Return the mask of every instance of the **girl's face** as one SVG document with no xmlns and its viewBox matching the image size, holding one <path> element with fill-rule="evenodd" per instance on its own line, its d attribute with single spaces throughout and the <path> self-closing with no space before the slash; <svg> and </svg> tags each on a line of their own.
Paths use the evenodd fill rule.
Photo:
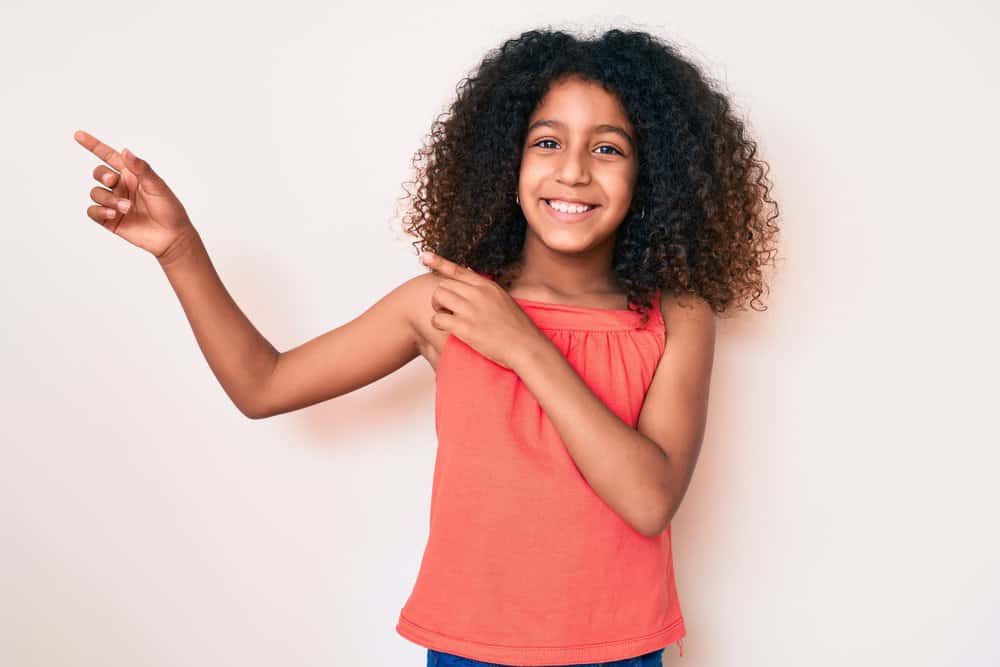
<svg viewBox="0 0 1000 667">
<path fill-rule="evenodd" d="M 529 119 L 519 176 L 518 193 L 520 204 L 527 221 L 526 244 L 540 242 L 551 251 L 572 254 L 603 249 L 610 256 L 616 230 L 628 212 L 638 173 L 634 130 L 618 99 L 600 86 L 574 77 L 553 84 Z M 585 202 L 597 208 L 580 216 L 565 216 L 551 208 L 548 201 Z"/>
</svg>

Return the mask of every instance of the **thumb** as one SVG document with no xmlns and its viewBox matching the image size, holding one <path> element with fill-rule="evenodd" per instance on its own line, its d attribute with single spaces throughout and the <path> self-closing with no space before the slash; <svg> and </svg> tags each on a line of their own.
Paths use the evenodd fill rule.
<svg viewBox="0 0 1000 667">
<path fill-rule="evenodd" d="M 153 170 L 146 161 L 138 157 L 127 148 L 123 148 L 121 154 L 126 168 L 136 176 L 138 186 L 142 188 L 143 192 L 148 195 L 155 196 L 163 196 L 169 194 L 170 191 L 166 184 Z"/>
</svg>

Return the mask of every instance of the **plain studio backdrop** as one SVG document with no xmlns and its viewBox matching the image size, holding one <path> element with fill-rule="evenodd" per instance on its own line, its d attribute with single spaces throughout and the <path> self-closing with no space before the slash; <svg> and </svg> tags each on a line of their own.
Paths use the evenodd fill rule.
<svg viewBox="0 0 1000 667">
<path fill-rule="evenodd" d="M 998 509 L 998 170 L 996 9 L 979 2 L 681 3 L 604 2 L 281 4 L 272 8 L 209 0 L 200 2 L 32 4 L 5 8 L 0 42 L 3 119 L 3 403 L 0 503 L 0 664 L 13 666 L 424 665 L 426 650 L 396 635 L 395 622 L 415 579 L 427 533 L 435 445 L 432 368 L 422 358 L 352 394 L 276 418 L 249 421 L 231 404 L 202 356 L 178 301 L 154 258 L 103 229 L 85 215 L 97 160 L 72 139 L 78 128 L 147 159 L 183 201 L 229 291 L 257 328 L 282 352 L 354 318 L 396 285 L 424 270 L 398 222 L 412 155 L 465 76 L 488 50 L 531 27 L 645 29 L 672 41 L 723 85 L 757 137 L 781 208 L 781 253 L 766 313 L 747 311 L 720 321 L 707 433 L 694 479 L 673 526 L 677 583 L 688 630 L 683 658 L 670 646 L 664 664 L 706 667 L 881 665 L 986 667 L 1000 662 L 994 631 L 1000 623 Z"/>
</svg>

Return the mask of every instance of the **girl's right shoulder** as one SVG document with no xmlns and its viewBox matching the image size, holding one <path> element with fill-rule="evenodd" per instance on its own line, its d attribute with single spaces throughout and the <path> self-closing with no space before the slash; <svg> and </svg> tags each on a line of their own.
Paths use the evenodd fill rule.
<svg viewBox="0 0 1000 667">
<path fill-rule="evenodd" d="M 435 342 L 440 333 L 432 326 L 431 319 L 434 313 L 432 305 L 432 297 L 435 290 L 445 277 L 431 270 L 407 280 L 396 289 L 401 293 L 401 300 L 406 301 L 407 319 L 418 341 L 418 345 L 426 357 L 426 346 L 436 347 Z"/>
<path fill-rule="evenodd" d="M 442 280 L 442 276 L 432 271 L 428 271 L 408 279 L 393 291 L 399 291 L 401 298 L 407 305 L 409 319 L 414 322 L 421 321 L 426 312 L 430 307 L 431 298 L 434 291 Z"/>
</svg>

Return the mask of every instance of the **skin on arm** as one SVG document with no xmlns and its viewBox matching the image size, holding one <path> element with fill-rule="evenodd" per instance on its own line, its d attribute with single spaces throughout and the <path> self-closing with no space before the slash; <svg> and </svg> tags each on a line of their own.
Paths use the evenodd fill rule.
<svg viewBox="0 0 1000 667">
<path fill-rule="evenodd" d="M 148 163 L 124 148 L 121 153 L 80 129 L 73 134 L 77 142 L 105 163 L 94 168 L 93 177 L 109 188 L 93 187 L 90 198 L 98 204 L 87 209 L 88 216 L 116 235 L 156 256 L 178 298 L 204 357 L 228 396 L 245 416 L 256 419 L 292 411 L 353 391 L 393 372 L 421 353 L 434 352 L 434 345 L 417 338 L 416 313 L 427 310 L 428 289 L 434 280 L 425 274 L 404 282 L 352 321 L 287 352 L 279 353 L 257 330 L 231 297 L 218 275 L 206 249 L 179 199 Z"/>
<path fill-rule="evenodd" d="M 666 345 L 648 390 L 637 423 L 637 430 L 664 451 L 668 472 L 661 478 L 662 488 L 661 514 L 653 529 L 653 535 L 666 529 L 680 505 L 692 478 L 705 431 L 716 335 L 716 318 L 709 305 L 703 300 L 687 296 L 683 307 L 674 296 L 663 294 L 660 305 L 666 328 Z"/>
<path fill-rule="evenodd" d="M 250 417 L 257 419 L 278 415 L 313 405 L 351 392 L 374 382 L 394 372 L 421 354 L 421 342 L 417 325 L 417 313 L 427 309 L 427 287 L 434 276 L 423 274 L 406 281 L 387 294 L 356 318 L 279 355 L 271 372 L 260 387 Z"/>
</svg>

